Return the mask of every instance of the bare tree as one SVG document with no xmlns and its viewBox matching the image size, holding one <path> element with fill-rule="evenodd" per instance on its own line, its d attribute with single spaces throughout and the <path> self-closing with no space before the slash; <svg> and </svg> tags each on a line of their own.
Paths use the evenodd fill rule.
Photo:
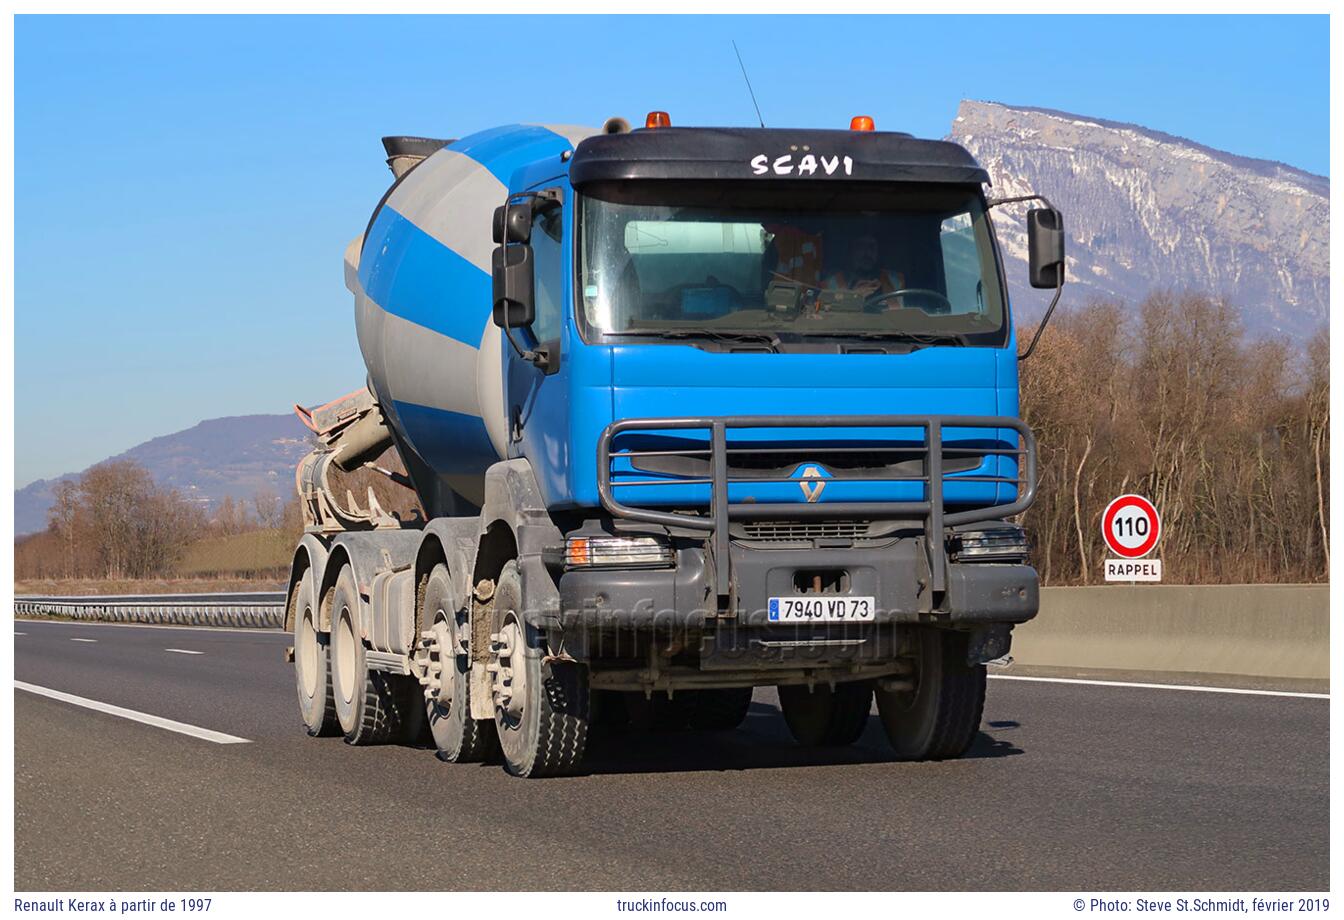
<svg viewBox="0 0 1344 920">
<path fill-rule="evenodd" d="M 256 528 L 256 523 L 249 513 L 247 507 L 241 502 L 235 501 L 233 497 L 226 495 L 219 503 L 212 518 L 212 525 L 217 534 L 223 536 L 234 536 Z"/>
<path fill-rule="evenodd" d="M 259 526 L 263 529 L 277 529 L 281 526 L 284 511 L 283 504 L 279 496 L 272 492 L 260 491 L 253 496 L 253 504 L 255 516 Z"/>
<path fill-rule="evenodd" d="M 78 483 L 73 480 L 64 480 L 57 483 L 53 491 L 54 501 L 48 512 L 48 529 L 60 539 L 64 578 L 74 577 L 76 548 L 78 536 L 77 519 L 80 505 L 79 500 L 80 491 Z"/>
<path fill-rule="evenodd" d="M 36 573 L 49 574 L 47 569 L 34 554 L 55 539 L 62 549 L 63 563 L 59 573 L 65 577 L 94 576 L 115 579 L 169 575 L 188 543 L 200 535 L 206 525 L 200 511 L 174 491 L 157 488 L 146 469 L 128 460 L 105 463 L 88 470 L 79 480 L 62 483 L 57 487 L 45 540 L 25 541 L 24 565 L 20 565 L 16 546 L 16 576 L 39 577 Z"/>
<path fill-rule="evenodd" d="M 1328 351 L 1324 332 L 1309 345 L 1306 373 L 1294 373 L 1293 352 L 1281 341 L 1246 342 L 1236 313 L 1226 302 L 1198 295 L 1160 293 L 1147 299 L 1128 320 L 1118 305 L 1096 304 L 1063 313 L 1031 361 L 1022 365 L 1021 412 L 1037 434 L 1041 459 L 1038 502 L 1024 517 L 1036 548 L 1034 560 L 1047 584 L 1087 583 L 1105 551 L 1098 520 L 1108 499 L 1136 490 L 1154 500 L 1163 516 L 1164 532 L 1160 551 L 1168 578 L 1179 583 L 1324 580 L 1328 565 Z"/>
<path fill-rule="evenodd" d="M 137 530 L 137 517 L 142 514 L 154 492 L 153 482 L 145 469 L 130 461 L 116 461 L 101 464 L 86 472 L 80 482 L 81 503 L 88 516 L 88 533 L 91 544 L 95 547 L 104 578 L 114 579 L 129 576 L 129 563 Z"/>
</svg>

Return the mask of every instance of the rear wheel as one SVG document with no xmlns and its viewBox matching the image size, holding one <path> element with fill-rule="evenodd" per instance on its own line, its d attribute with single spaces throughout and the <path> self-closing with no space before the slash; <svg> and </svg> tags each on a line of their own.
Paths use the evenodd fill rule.
<svg viewBox="0 0 1344 920">
<path fill-rule="evenodd" d="M 866 681 L 839 683 L 832 689 L 829 685 L 819 684 L 811 688 L 801 685 L 778 686 L 778 693 L 784 717 L 795 740 L 806 746 L 844 746 L 856 742 L 866 726 L 872 703 L 872 686 Z"/>
<path fill-rule="evenodd" d="M 689 721 L 691 728 L 702 731 L 729 731 L 738 728 L 746 718 L 752 699 L 754 687 L 711 689 L 689 691 L 692 698 Z"/>
<path fill-rule="evenodd" d="M 983 711 L 986 686 L 985 666 L 967 664 L 967 634 L 932 628 L 915 629 L 915 672 L 910 686 L 887 690 L 878 690 L 876 694 L 879 711 L 887 736 L 899 760 L 933 760 L 959 757 L 971 746 L 977 734 Z"/>
<path fill-rule="evenodd" d="M 498 750 L 494 724 L 489 720 L 476 720 L 471 717 L 470 688 L 471 662 L 469 644 L 470 627 L 465 611 L 454 610 L 449 572 L 445 565 L 439 564 L 432 570 L 426 583 L 422 623 L 429 624 L 424 640 L 428 643 L 423 652 L 427 684 L 424 691 L 426 712 L 430 729 L 439 758 L 448 762 L 473 762 L 487 759 Z"/>
<path fill-rule="evenodd" d="M 300 713 L 307 734 L 314 737 L 336 735 L 338 731 L 329 661 L 329 636 L 318 632 L 319 617 L 315 583 L 312 570 L 308 569 L 294 588 L 291 601 L 294 612 L 294 661 Z"/>
<path fill-rule="evenodd" d="M 359 629 L 359 599 L 352 569 L 348 564 L 342 568 L 335 585 L 332 606 L 331 668 L 336 715 L 347 742 L 353 745 L 390 743 L 412 738 L 420 731 L 423 724 L 418 686 L 408 677 L 368 670 L 364 644 Z"/>
<path fill-rule="evenodd" d="M 529 777 L 560 775 L 574 772 L 581 764 L 588 734 L 589 692 L 586 672 L 574 662 L 553 660 L 543 667 L 542 660 L 546 653 L 544 636 L 524 619 L 520 575 L 515 561 L 508 562 L 501 571 L 495 591 L 490 669 L 496 729 L 507 771 L 515 775 Z"/>
</svg>

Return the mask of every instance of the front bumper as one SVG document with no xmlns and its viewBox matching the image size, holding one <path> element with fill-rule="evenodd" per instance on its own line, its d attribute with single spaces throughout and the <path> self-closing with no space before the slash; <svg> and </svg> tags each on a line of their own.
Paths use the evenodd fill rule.
<svg viewBox="0 0 1344 920">
<path fill-rule="evenodd" d="M 1032 619 L 1039 609 L 1039 578 L 1029 565 L 952 563 L 947 566 L 947 588 L 935 601 L 920 540 L 907 538 L 882 547 L 815 550 L 767 550 L 731 545 L 733 572 L 731 616 L 721 616 L 714 589 L 714 574 L 702 548 L 680 548 L 676 568 L 641 570 L 592 569 L 567 571 L 560 577 L 561 619 L 566 630 L 675 628 L 679 630 L 703 628 L 708 623 L 729 619 L 739 627 L 768 627 L 768 598 L 796 594 L 795 573 L 823 568 L 844 569 L 851 579 L 848 594 L 876 598 L 875 624 L 924 624 L 956 627 L 998 623 L 1015 624 Z"/>
<path fill-rule="evenodd" d="M 588 661 L 640 658 L 652 642 L 701 673 L 737 671 L 772 672 L 784 669 L 852 669 L 894 661 L 904 652 L 910 626 L 922 625 L 971 631 L 974 661 L 989 660 L 1008 653 L 1011 626 L 1034 618 L 1039 606 L 1039 580 L 1032 566 L 1005 564 L 949 564 L 947 586 L 935 607 L 918 541 L 910 538 L 885 547 L 821 551 L 767 550 L 734 546 L 733 616 L 724 616 L 718 608 L 713 573 L 702 548 L 681 548 L 676 569 L 567 571 L 560 579 L 561 614 L 567 650 Z M 862 623 L 783 625 L 768 621 L 768 598 L 793 593 L 795 572 L 815 569 L 821 563 L 842 567 L 850 574 L 850 595 L 875 597 L 875 620 Z"/>
</svg>

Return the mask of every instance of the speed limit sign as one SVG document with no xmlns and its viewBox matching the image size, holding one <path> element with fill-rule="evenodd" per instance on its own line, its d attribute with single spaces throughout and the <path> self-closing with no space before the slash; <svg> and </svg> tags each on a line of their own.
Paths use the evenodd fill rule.
<svg viewBox="0 0 1344 920">
<path fill-rule="evenodd" d="M 1161 577 L 1161 564 L 1159 559 L 1142 559 L 1155 548 L 1161 533 L 1161 519 L 1154 505 L 1143 496 L 1127 494 L 1116 498 L 1107 505 L 1102 516 L 1102 529 L 1105 542 L 1112 553 L 1122 558 L 1105 560 L 1105 578 L 1109 581 L 1159 581 Z"/>
</svg>

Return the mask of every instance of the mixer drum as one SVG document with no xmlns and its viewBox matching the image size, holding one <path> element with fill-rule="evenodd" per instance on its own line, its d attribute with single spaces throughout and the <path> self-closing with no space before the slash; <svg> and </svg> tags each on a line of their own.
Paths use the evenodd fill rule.
<svg viewBox="0 0 1344 920">
<path fill-rule="evenodd" d="M 374 215 L 366 235 L 352 242 L 346 252 L 346 283 L 354 294 L 357 332 L 370 383 L 429 514 L 444 513 L 435 493 L 450 491 L 479 506 L 483 498 L 483 474 L 490 465 L 506 456 L 508 425 L 503 392 L 502 333 L 491 321 L 491 223 L 494 209 L 505 202 L 513 170 L 572 149 L 592 129 L 517 125 L 483 132 L 452 142 L 405 168 Z"/>
</svg>

